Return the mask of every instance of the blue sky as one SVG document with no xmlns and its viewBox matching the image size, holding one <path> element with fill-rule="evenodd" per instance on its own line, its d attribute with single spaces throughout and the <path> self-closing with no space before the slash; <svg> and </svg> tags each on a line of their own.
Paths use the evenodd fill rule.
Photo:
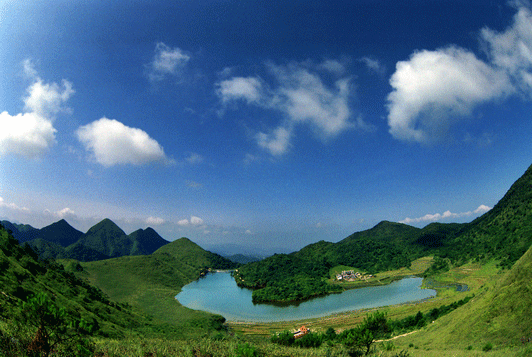
<svg viewBox="0 0 532 357">
<path fill-rule="evenodd" d="M 107 216 L 128 232 L 150 226 L 170 241 L 185 235 L 206 248 L 235 245 L 245 252 L 287 252 L 319 240 L 337 241 L 386 220 L 422 227 L 431 222 L 468 222 L 491 208 L 531 164 L 532 14 L 528 1 L 416 1 L 361 0 L 355 1 L 45 1 L 33 2 L 0 1 L 0 218 L 41 227 L 63 218 L 82 232 Z"/>
</svg>

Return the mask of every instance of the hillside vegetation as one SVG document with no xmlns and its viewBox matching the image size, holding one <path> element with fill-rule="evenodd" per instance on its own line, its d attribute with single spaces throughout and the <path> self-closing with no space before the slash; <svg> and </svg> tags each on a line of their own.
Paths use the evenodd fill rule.
<svg viewBox="0 0 532 357">
<path fill-rule="evenodd" d="M 199 311 L 194 311 L 180 305 L 175 298 L 181 287 L 195 280 L 206 273 L 210 269 L 222 269 L 235 268 L 236 264 L 216 254 L 204 250 L 196 244 L 186 238 L 181 238 L 164 246 L 152 254 L 144 256 L 129 256 L 91 262 L 82 263 L 83 270 L 90 282 L 99 287 L 114 300 L 127 303 L 136 306 L 155 318 L 158 322 L 172 325 L 176 336 L 182 337 L 199 334 L 202 329 L 220 328 L 225 318 Z"/>
<path fill-rule="evenodd" d="M 339 291 L 339 286 L 325 283 L 331 267 L 342 265 L 356 267 L 371 274 L 410 266 L 413 261 L 424 256 L 435 256 L 435 263 L 426 274 L 431 274 L 473 261 L 487 262 L 491 259 L 498 261 L 499 265 L 507 268 L 513 265 L 532 244 L 532 165 L 512 186 L 494 208 L 472 222 L 467 224 L 450 224 L 432 223 L 421 229 L 398 223 L 384 221 L 367 230 L 355 233 L 337 243 L 321 242 L 309 245 L 297 252 L 289 254 L 279 254 L 241 267 L 235 275 L 237 285 L 253 289 L 253 301 L 258 302 L 289 301 L 303 300 L 314 296 Z"/>
<path fill-rule="evenodd" d="M 128 235 L 111 220 L 105 219 L 93 226 L 85 234 L 68 225 L 67 221 L 63 219 L 41 229 L 37 229 L 27 225 L 13 224 L 7 221 L 1 221 L 5 228 L 21 243 L 29 244 L 41 259 L 75 259 L 81 261 L 90 261 L 106 259 L 113 257 L 150 254 L 167 243 L 153 228 L 140 229 Z"/>
</svg>

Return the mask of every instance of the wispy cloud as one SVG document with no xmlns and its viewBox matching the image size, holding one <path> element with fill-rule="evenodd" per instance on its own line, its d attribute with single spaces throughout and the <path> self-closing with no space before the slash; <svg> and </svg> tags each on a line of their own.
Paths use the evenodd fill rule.
<svg viewBox="0 0 532 357">
<path fill-rule="evenodd" d="M 11 115 L 6 111 L 0 113 L 0 156 L 6 154 L 15 154 L 30 158 L 41 156 L 56 143 L 55 136 L 56 130 L 53 125 L 56 115 L 61 112 L 71 113 L 71 109 L 63 105 L 75 92 L 71 83 L 63 79 L 61 85 L 54 83 L 45 83 L 38 75 L 31 60 L 24 60 L 23 65 L 25 74 L 33 82 L 27 89 L 27 93 L 23 100 L 25 104 L 23 113 Z"/>
<path fill-rule="evenodd" d="M 160 225 L 165 223 L 165 221 L 163 218 L 150 216 L 146 219 L 146 224 L 151 225 Z"/>
<path fill-rule="evenodd" d="M 84 126 L 79 127 L 76 133 L 78 140 L 84 145 L 86 150 L 91 152 L 97 162 L 106 167 L 125 164 L 142 165 L 156 162 L 169 163 L 173 162 L 165 154 L 163 148 L 143 130 L 136 128 L 129 127 L 114 119 L 109 119 L 104 117 L 98 120 Z"/>
<path fill-rule="evenodd" d="M 350 120 L 353 114 L 348 101 L 352 95 L 351 78 L 344 75 L 345 68 L 339 61 L 328 60 L 320 64 L 315 65 L 309 62 L 298 63 L 294 62 L 286 65 L 277 65 L 271 62 L 265 65 L 267 72 L 271 77 L 271 81 L 267 81 L 257 76 L 245 77 L 235 77 L 218 82 L 216 91 L 223 105 L 234 102 L 243 101 L 247 104 L 282 113 L 285 119 L 280 125 L 267 131 L 260 131 L 255 136 L 258 146 L 274 155 L 283 155 L 288 151 L 294 128 L 299 125 L 307 125 L 312 128 L 318 137 L 325 140 L 336 136 L 348 129 L 355 128 L 366 129 L 366 125 L 359 126 L 361 118 L 354 122 Z M 331 73 L 334 79 L 330 81 Z"/>
<path fill-rule="evenodd" d="M 18 211 L 23 212 L 30 212 L 30 210 L 28 208 L 19 206 L 14 203 L 10 203 L 6 202 L 5 201 L 1 196 L 0 199 L 0 208 L 6 208 L 10 210 Z"/>
<path fill-rule="evenodd" d="M 386 67 L 377 59 L 370 57 L 363 57 L 359 60 L 363 63 L 364 63 L 369 70 L 383 77 L 386 71 Z"/>
<path fill-rule="evenodd" d="M 421 217 L 417 218 L 410 218 L 408 217 L 403 220 L 399 221 L 399 223 L 403 223 L 407 224 L 427 222 L 433 222 L 440 221 L 446 219 L 454 219 L 464 217 L 469 217 L 469 216 L 482 214 L 490 210 L 492 208 L 485 205 L 480 205 L 476 210 L 458 213 L 453 213 L 448 210 L 443 213 L 427 214 Z"/>
<path fill-rule="evenodd" d="M 147 74 L 149 79 L 153 81 L 160 81 L 164 79 L 168 76 L 178 76 L 186 65 L 191 59 L 190 55 L 178 47 L 172 48 L 162 42 L 156 44 L 154 58 L 147 67 Z"/>
</svg>

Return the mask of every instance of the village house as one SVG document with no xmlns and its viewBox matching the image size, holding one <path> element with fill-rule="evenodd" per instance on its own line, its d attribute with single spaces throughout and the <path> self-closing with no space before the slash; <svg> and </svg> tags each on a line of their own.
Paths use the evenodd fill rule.
<svg viewBox="0 0 532 357">
<path fill-rule="evenodd" d="M 310 331 L 304 326 L 300 326 L 302 327 L 298 330 L 294 332 L 294 338 L 297 339 L 302 337 L 308 333 Z"/>
</svg>

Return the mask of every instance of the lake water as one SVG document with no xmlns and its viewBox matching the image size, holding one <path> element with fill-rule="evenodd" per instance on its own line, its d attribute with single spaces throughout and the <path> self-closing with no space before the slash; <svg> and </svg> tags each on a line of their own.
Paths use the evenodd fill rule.
<svg viewBox="0 0 532 357">
<path fill-rule="evenodd" d="M 421 289 L 422 278 L 410 277 L 394 282 L 389 285 L 348 290 L 339 294 L 333 294 L 303 302 L 298 305 L 278 306 L 266 304 L 253 304 L 251 290 L 238 287 L 229 272 L 210 273 L 210 274 L 183 287 L 181 292 L 175 297 L 182 305 L 197 310 L 201 310 L 222 315 L 229 321 L 262 322 L 297 320 L 316 317 L 321 317 L 343 312 L 397 304 L 416 301 L 435 296 L 437 291 L 430 289 Z"/>
</svg>

